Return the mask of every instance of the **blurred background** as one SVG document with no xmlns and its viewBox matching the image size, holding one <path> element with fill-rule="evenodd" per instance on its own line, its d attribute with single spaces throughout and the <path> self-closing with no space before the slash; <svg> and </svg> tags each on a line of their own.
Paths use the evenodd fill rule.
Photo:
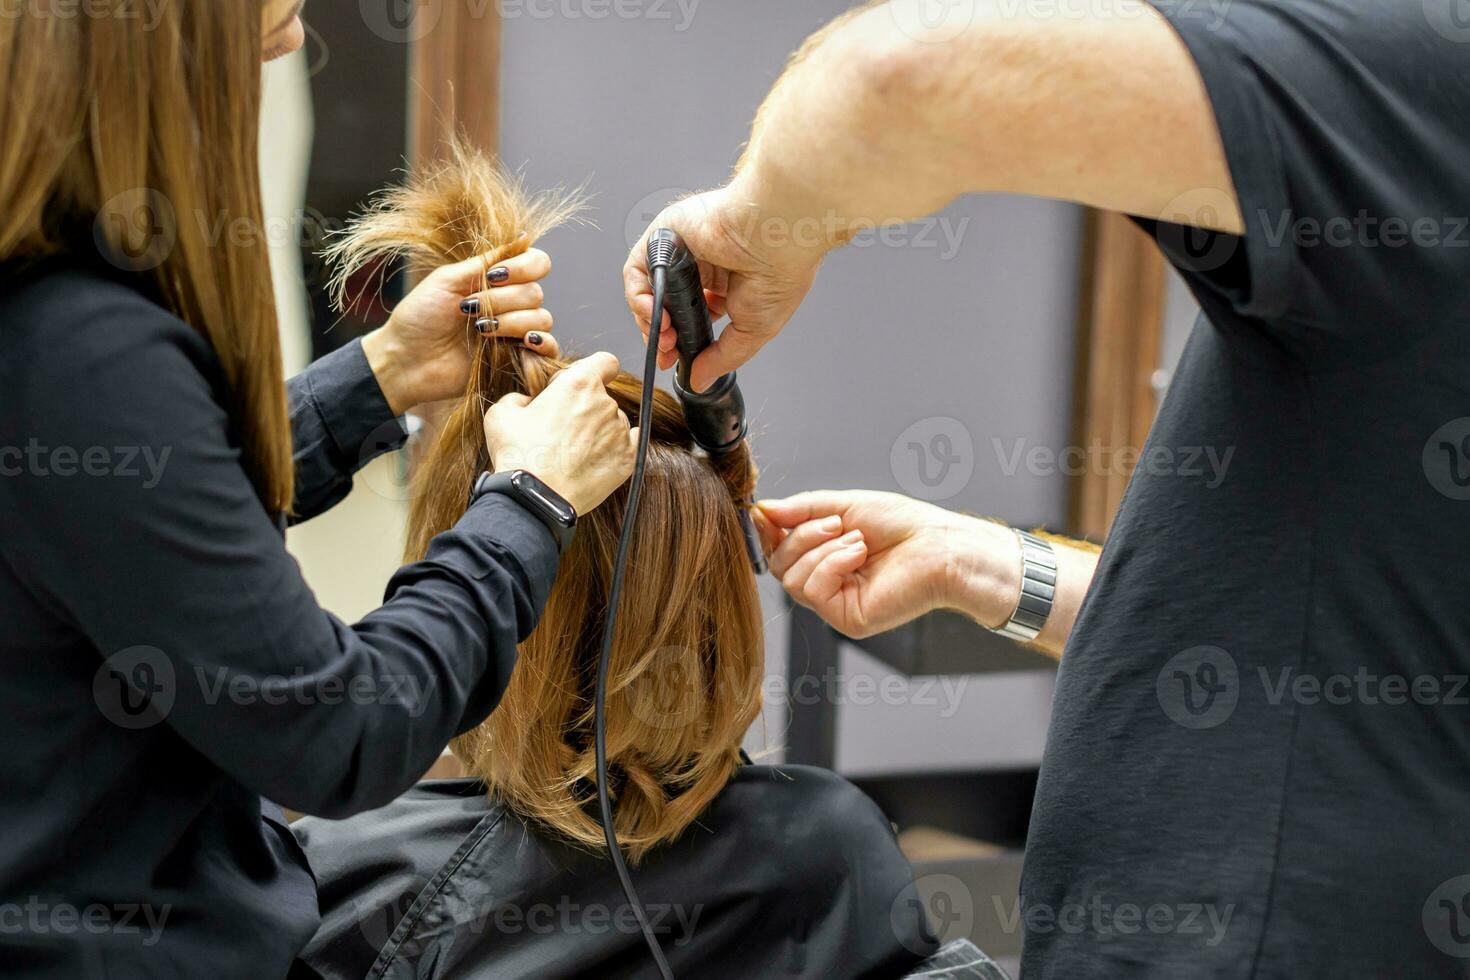
<svg viewBox="0 0 1470 980">
<path fill-rule="evenodd" d="M 545 292 L 564 349 L 609 350 L 636 364 L 642 345 L 621 298 L 620 269 L 629 247 L 666 202 L 726 180 L 760 101 L 801 39 L 851 4 L 838 0 L 364 0 L 355 4 L 310 3 L 307 50 L 268 66 L 262 153 L 270 218 L 299 232 L 275 242 L 274 265 L 288 363 L 294 370 L 379 324 L 403 284 L 390 275 L 381 299 L 338 317 L 324 301 L 320 242 L 410 160 L 433 156 L 450 127 L 461 127 L 535 187 L 586 185 L 596 226 L 560 228 L 540 243 L 555 259 Z M 765 497 L 826 487 L 895 490 L 949 507 L 1101 540 L 1158 403 L 1197 311 L 1147 239 L 1126 220 L 1038 199 L 978 196 L 961 200 L 931 220 L 862 237 L 830 258 L 812 294 L 785 333 L 741 373 Z M 791 608 L 774 580 L 762 581 L 767 641 L 767 707 L 746 744 L 769 759 L 828 764 L 858 782 L 889 812 L 919 873 L 920 892 L 947 938 L 965 934 L 1012 967 L 1020 945 L 1016 890 L 1031 797 L 1049 723 L 1054 664 L 943 613 L 858 647 Z M 291 533 L 290 544 L 324 605 L 349 621 L 376 607 L 402 550 L 407 458 L 402 452 L 371 464 L 344 505 Z M 672 83 L 662 106 L 645 102 L 653 76 Z"/>
</svg>

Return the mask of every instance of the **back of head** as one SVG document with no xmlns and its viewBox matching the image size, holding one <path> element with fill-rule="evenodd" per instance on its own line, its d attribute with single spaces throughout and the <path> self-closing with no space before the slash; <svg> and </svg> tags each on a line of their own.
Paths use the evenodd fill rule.
<svg viewBox="0 0 1470 980">
<path fill-rule="evenodd" d="M 608 388 L 633 425 L 650 425 L 650 447 L 609 668 L 607 748 L 619 839 L 632 859 L 680 834 L 719 793 L 738 764 L 739 742 L 759 711 L 763 653 L 758 598 L 737 513 L 753 488 L 754 470 L 747 446 L 715 459 L 696 450 L 675 397 L 656 389 L 651 419 L 639 419 L 640 380 L 622 372 Z M 592 694 L 613 563 L 627 495 L 626 484 L 579 521 L 540 623 L 523 644 L 507 692 L 487 723 L 455 740 L 455 753 L 515 813 L 589 849 L 605 846 L 595 811 Z M 497 261 L 525 250 L 537 236 L 575 211 L 574 200 L 552 195 L 530 198 L 487 158 L 456 143 L 451 159 L 383 196 L 335 247 L 341 283 L 352 270 L 390 255 L 406 256 L 423 268 L 490 253 Z M 476 357 L 468 390 L 451 408 L 416 475 L 406 558 L 423 558 L 433 537 L 459 520 L 476 476 L 490 466 L 481 419 L 488 405 L 511 391 L 534 396 L 566 365 L 509 341 L 476 336 L 466 327 Z"/>
</svg>

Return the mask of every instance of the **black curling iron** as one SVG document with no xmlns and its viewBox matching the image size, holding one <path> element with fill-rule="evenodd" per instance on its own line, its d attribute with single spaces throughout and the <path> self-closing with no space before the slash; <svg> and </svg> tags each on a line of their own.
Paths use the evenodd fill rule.
<svg viewBox="0 0 1470 980">
<path fill-rule="evenodd" d="M 695 358 L 714 342 L 711 316 L 706 303 L 697 261 L 677 234 L 669 229 L 657 229 L 649 239 L 648 254 L 650 273 L 664 269 L 663 309 L 667 312 L 675 335 L 679 361 L 674 378 L 674 387 L 693 439 L 708 455 L 717 456 L 735 449 L 745 439 L 748 427 L 743 398 L 733 371 L 720 377 L 703 392 L 694 392 L 687 387 Z M 749 556 L 757 575 L 766 571 L 766 561 L 750 510 L 753 501 L 745 500 L 739 511 Z M 653 324 L 662 323 L 656 301 Z M 657 325 L 650 334 L 657 336 Z"/>
<path fill-rule="evenodd" d="M 594 694 L 594 746 L 596 787 L 604 838 L 626 899 L 633 910 L 646 943 L 664 980 L 673 980 L 673 974 L 636 893 L 618 844 L 608 787 L 606 748 L 606 699 L 611 646 L 631 538 L 642 487 L 651 426 L 653 388 L 657 367 L 658 339 L 665 309 L 669 314 L 680 359 L 674 385 L 694 442 L 713 457 L 734 450 L 747 433 L 744 403 L 733 372 L 722 376 L 704 392 L 692 392 L 685 386 L 695 358 L 714 341 L 713 331 L 696 260 L 673 230 L 658 229 L 648 242 L 648 262 L 653 290 L 653 309 L 645 356 L 638 447 L 614 563 Z M 747 499 L 739 511 L 748 553 L 757 575 L 765 571 L 766 563 Z"/>
</svg>

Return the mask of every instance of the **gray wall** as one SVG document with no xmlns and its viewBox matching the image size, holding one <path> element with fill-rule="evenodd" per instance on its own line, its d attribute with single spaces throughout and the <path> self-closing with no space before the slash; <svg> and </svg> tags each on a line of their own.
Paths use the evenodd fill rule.
<svg viewBox="0 0 1470 980">
<path fill-rule="evenodd" d="M 936 226 L 917 226 L 895 241 L 853 245 L 831 256 L 812 295 L 784 334 L 741 373 L 762 472 L 761 493 L 768 498 L 820 487 L 903 489 L 1022 524 L 1061 524 L 1066 489 L 1061 475 L 1011 466 L 1017 448 L 1059 451 L 1067 444 L 1081 214 L 1071 206 L 1025 199 L 971 197 L 950 207 Z M 547 295 L 562 343 L 580 351 L 609 348 L 635 371 L 642 345 L 621 298 L 620 269 L 631 240 L 664 203 L 686 191 L 721 184 L 737 156 L 755 110 L 791 51 L 806 34 L 848 5 L 838 0 L 682 0 L 623 0 L 618 3 L 504 0 L 502 156 L 534 186 L 587 184 L 599 230 L 573 227 L 556 231 L 543 242 L 555 258 Z M 1038 758 L 1049 705 L 1049 675 L 970 680 L 956 703 L 918 695 L 843 706 L 839 763 L 846 771 L 1031 764 Z M 784 674 L 786 625 L 778 587 L 766 582 L 768 662 L 774 676 Z M 951 475 L 932 489 L 920 480 L 912 444 L 942 448 L 949 437 Z M 766 712 L 765 736 L 777 744 L 784 720 L 778 704 Z M 670 81 L 677 84 L 662 106 L 646 106 L 646 92 Z M 853 656 L 843 672 L 877 673 L 873 662 Z"/>
</svg>

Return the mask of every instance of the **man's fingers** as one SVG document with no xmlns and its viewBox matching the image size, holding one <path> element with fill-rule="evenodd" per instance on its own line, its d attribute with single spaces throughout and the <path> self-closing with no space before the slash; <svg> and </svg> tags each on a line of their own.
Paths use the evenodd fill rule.
<svg viewBox="0 0 1470 980">
<path fill-rule="evenodd" d="M 763 554 L 769 557 L 780 544 L 788 532 L 772 523 L 757 506 L 751 509 L 751 516 L 761 540 Z"/>
<path fill-rule="evenodd" d="M 712 319 L 718 320 L 726 315 L 727 311 L 726 296 L 722 293 L 713 291 L 706 283 L 704 291 L 707 305 L 711 314 Z"/>
<path fill-rule="evenodd" d="M 859 542 L 835 549 L 816 565 L 804 586 L 804 595 L 811 607 L 830 621 L 840 609 L 836 610 L 829 608 L 839 596 L 848 579 L 863 566 L 867 558 L 867 550 L 864 542 Z"/>
<path fill-rule="evenodd" d="M 651 295 L 636 297 L 630 304 L 630 308 L 633 312 L 646 343 L 648 334 L 648 328 L 652 315 L 653 299 Z M 671 319 L 666 309 L 662 321 L 663 327 L 660 333 L 659 342 L 661 351 L 668 351 L 673 349 L 675 345 L 675 336 L 671 326 Z"/>
<path fill-rule="evenodd" d="M 778 527 L 790 529 L 808 521 L 833 515 L 842 516 L 848 508 L 849 502 L 845 494 L 832 491 L 807 491 L 782 499 L 761 499 L 756 505 L 770 521 Z"/>
<path fill-rule="evenodd" d="M 790 532 L 770 554 L 769 563 L 771 572 L 778 578 L 784 578 L 788 570 L 803 556 L 816 547 L 835 538 L 842 533 L 842 522 L 840 516 L 833 515 L 802 523 Z"/>
<path fill-rule="evenodd" d="M 646 253 L 648 232 L 643 235 L 631 250 L 623 268 L 623 278 L 626 300 L 646 335 L 647 321 L 650 314 L 645 312 L 640 315 L 637 304 L 645 297 L 649 297 L 648 303 L 651 307 L 652 286 L 647 267 L 647 257 Z"/>
<path fill-rule="evenodd" d="M 695 360 L 692 372 L 691 389 L 700 393 L 721 376 L 737 369 L 757 353 L 763 345 L 764 341 L 747 332 L 740 330 L 733 321 L 716 340 Z"/>
<path fill-rule="evenodd" d="M 861 532 L 853 531 L 834 539 L 819 544 L 799 556 L 781 577 L 782 585 L 789 593 L 806 595 L 806 587 L 808 579 L 825 558 L 837 552 L 849 548 L 862 542 Z"/>
</svg>

